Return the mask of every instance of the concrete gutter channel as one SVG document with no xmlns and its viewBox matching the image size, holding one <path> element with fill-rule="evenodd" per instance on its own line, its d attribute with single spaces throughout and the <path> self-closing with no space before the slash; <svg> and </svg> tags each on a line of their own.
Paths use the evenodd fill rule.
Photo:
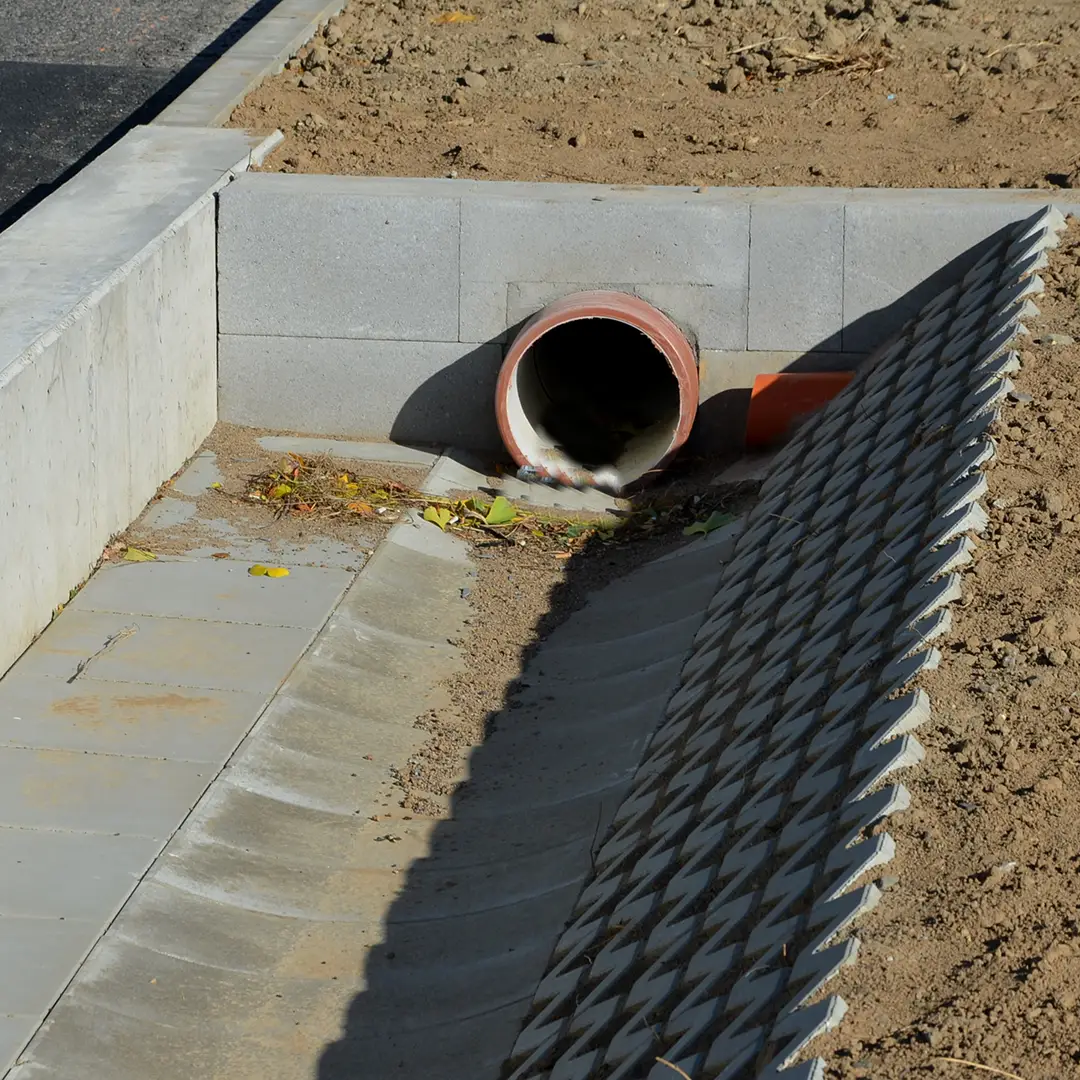
<svg viewBox="0 0 1080 1080">
<path fill-rule="evenodd" d="M 1018 360 L 1010 348 L 1040 286 L 1036 273 L 1062 219 L 1035 192 L 704 191 L 247 174 L 274 143 L 212 126 L 339 6 L 285 2 L 152 126 L 136 130 L 0 238 L 0 595 L 0 671 L 0 758 L 0 1071 L 8 1080 L 243 1077 L 671 1077 L 658 1052 L 698 1079 L 824 1075 L 804 1048 L 846 1008 L 821 988 L 858 950 L 849 927 L 879 899 L 867 873 L 892 855 L 888 833 L 855 841 L 908 799 L 892 774 L 922 757 L 912 730 L 929 715 L 925 695 L 907 688 L 935 654 L 981 512 L 988 427 Z M 296 548 L 286 580 L 260 581 L 206 555 L 102 570 L 31 646 L 108 541 L 197 450 L 216 419 L 371 441 L 354 452 L 429 461 L 403 442 L 458 447 L 432 466 L 430 491 L 468 482 L 498 443 L 491 400 L 502 352 L 520 323 L 560 295 L 607 287 L 633 293 L 663 309 L 697 344 L 699 368 L 698 446 L 721 447 L 756 372 L 854 366 L 887 336 L 895 340 L 774 461 L 750 517 L 599 592 L 546 641 L 468 764 L 468 780 L 442 820 L 406 820 L 394 804 L 388 771 L 420 745 L 414 717 L 442 704 L 438 683 L 458 668 L 474 564 L 462 543 L 414 519 L 397 525 L 375 553 Z M 198 456 L 178 484 L 206 485 L 213 465 Z M 508 481 L 510 496 L 578 500 Z"/>
</svg>

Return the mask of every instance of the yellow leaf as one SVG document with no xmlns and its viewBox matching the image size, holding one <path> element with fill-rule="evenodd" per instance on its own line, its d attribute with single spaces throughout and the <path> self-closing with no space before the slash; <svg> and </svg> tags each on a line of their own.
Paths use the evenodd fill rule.
<svg viewBox="0 0 1080 1080">
<path fill-rule="evenodd" d="M 372 513 L 373 509 L 368 503 L 362 502 L 351 502 L 347 504 L 347 509 L 355 513 Z"/>
<path fill-rule="evenodd" d="M 424 520 L 428 521 L 437 525 L 441 530 L 445 531 L 447 526 L 451 521 L 453 516 L 450 510 L 445 507 L 428 506 L 425 510 L 423 516 Z"/>
<path fill-rule="evenodd" d="M 292 491 L 292 487 L 288 484 L 281 483 L 277 485 L 271 490 L 270 495 L 271 498 L 280 498 Z"/>
<path fill-rule="evenodd" d="M 156 559 L 156 555 L 149 551 L 144 550 L 131 547 L 127 547 L 124 556 L 125 561 L 140 562 L 151 561 Z"/>
<path fill-rule="evenodd" d="M 214 482 L 209 486 L 213 489 L 218 490 L 222 489 L 223 486 L 221 482 Z"/>
<path fill-rule="evenodd" d="M 265 576 L 268 572 L 268 568 L 261 564 L 257 564 L 251 567 L 250 566 L 248 573 L 252 576 Z"/>
<path fill-rule="evenodd" d="M 479 17 L 475 14 L 467 13 L 460 10 L 454 10 L 439 15 L 432 20 L 437 25 L 468 23 L 474 22 Z"/>
<path fill-rule="evenodd" d="M 485 523 L 492 526 L 499 526 L 509 524 L 513 521 L 516 515 L 515 509 L 504 496 L 498 495 L 494 500 L 485 518 Z"/>
<path fill-rule="evenodd" d="M 266 576 L 273 578 L 281 578 L 289 575 L 290 571 L 284 567 L 273 567 L 266 569 Z"/>
</svg>

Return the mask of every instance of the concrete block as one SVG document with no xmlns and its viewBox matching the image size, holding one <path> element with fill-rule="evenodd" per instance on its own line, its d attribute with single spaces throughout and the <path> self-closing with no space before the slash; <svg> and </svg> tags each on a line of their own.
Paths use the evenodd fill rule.
<svg viewBox="0 0 1080 1080">
<path fill-rule="evenodd" d="M 372 462 L 381 462 L 414 466 L 428 469 L 438 460 L 439 454 L 434 452 L 394 443 L 380 442 L 364 442 L 306 437 L 280 436 L 263 436 L 258 441 L 262 448 L 271 452 L 284 454 L 294 452 L 303 455 L 326 454 L 342 460 Z"/>
<path fill-rule="evenodd" d="M 354 576 L 342 570 L 294 566 L 286 578 L 251 577 L 247 566 L 229 560 L 157 561 L 148 563 L 117 564 L 103 567 L 69 605 L 68 611 L 94 611 L 282 627 L 297 627 L 315 631 L 321 626 Z"/>
<path fill-rule="evenodd" d="M 265 702 L 266 693 L 195 689 L 83 678 L 70 685 L 65 679 L 24 674 L 19 667 L 0 681 L 0 745 L 177 759 L 218 763 L 226 759 L 254 723 Z"/>
<path fill-rule="evenodd" d="M 603 281 L 566 282 L 529 281 L 509 283 L 506 295 L 506 326 L 514 328 L 552 301 L 579 291 L 595 289 L 612 290 L 639 296 L 669 316 L 702 348 L 714 349 L 737 348 L 743 345 L 742 319 L 732 320 L 730 307 L 714 285 L 706 284 L 659 283 L 653 282 L 638 283 Z"/>
<path fill-rule="evenodd" d="M 273 693 L 307 646 L 313 633 L 306 629 L 206 622 L 195 620 L 124 615 L 73 609 L 54 622 L 14 669 L 21 673 L 70 678 L 80 663 L 99 651 L 115 634 L 135 626 L 135 632 L 120 639 L 93 660 L 79 677 L 216 690 L 234 690 Z"/>
<path fill-rule="evenodd" d="M 81 921 L 18 917 L 5 918 L 0 921 L 0 969 L 6 973 L 18 973 L 18 978 L 0 978 L 0 1014 L 27 1016 L 37 1018 L 47 1010 L 80 963 L 96 937 L 96 928 Z"/>
<path fill-rule="evenodd" d="M 1026 219 L 1047 201 L 1044 192 L 1007 194 L 973 191 L 851 191 L 847 200 L 845 228 L 843 350 L 868 352 L 892 335 L 942 288 L 960 278 L 987 251 L 989 238 L 1008 225 Z"/>
<path fill-rule="evenodd" d="M 381 197 L 324 191 L 321 177 L 268 174 L 247 174 L 220 194 L 218 219 L 219 329 L 224 334 L 347 339 L 449 342 L 458 338 L 459 213 L 457 200 L 445 198 Z"/>
<path fill-rule="evenodd" d="M 220 418 L 235 423 L 287 430 L 330 432 L 359 438 L 460 445 L 479 450 L 494 450 L 501 445 L 494 416 L 494 389 L 501 358 L 500 347 L 460 345 L 452 342 L 388 341 L 239 336 L 225 335 L 220 340 Z"/>
<path fill-rule="evenodd" d="M 0 917 L 25 916 L 39 919 L 89 921 L 100 927 L 110 919 L 138 882 L 160 850 L 159 840 L 141 837 L 4 828 L 0 830 L 0 863 L 5 869 L 0 885 Z M 4 1056 L 0 1035 L 0 1059 Z"/>
<path fill-rule="evenodd" d="M 5 616 L 0 625 L 0 671 L 4 670 L 47 623 L 52 611 L 87 575 L 110 536 L 127 527 L 162 483 L 193 453 L 214 422 L 216 350 L 214 206 L 208 194 L 244 165 L 260 141 L 240 132 L 137 128 L 0 236 L 0 422 L 0 454 L 12 464 L 0 480 L 0 531 L 6 548 L 0 574 Z"/>
<path fill-rule="evenodd" d="M 582 289 L 613 281 L 667 290 L 660 300 L 709 318 L 709 343 L 714 347 L 745 348 L 749 234 L 749 208 L 739 200 L 721 204 L 691 203 L 683 194 L 649 193 L 649 198 L 631 198 L 610 190 L 587 188 L 578 197 L 524 198 L 501 194 L 495 198 L 480 198 L 467 194 L 461 200 L 461 280 L 484 302 L 473 312 L 462 309 L 462 328 L 493 330 L 491 286 L 514 282 L 561 283 Z M 704 290 L 675 293 L 689 286 L 704 286 Z"/>
<path fill-rule="evenodd" d="M 748 348 L 752 350 L 777 350 L 836 351 L 840 350 L 843 323 L 844 247 L 844 204 L 839 196 L 834 203 L 783 201 L 775 200 L 751 206 L 751 219 Z"/>
<path fill-rule="evenodd" d="M 18 828 L 106 833 L 165 840 L 192 809 L 217 770 L 205 764 L 62 751 L 0 748 L 0 821 Z M 21 970 L 20 966 L 4 964 L 3 971 Z"/>
</svg>

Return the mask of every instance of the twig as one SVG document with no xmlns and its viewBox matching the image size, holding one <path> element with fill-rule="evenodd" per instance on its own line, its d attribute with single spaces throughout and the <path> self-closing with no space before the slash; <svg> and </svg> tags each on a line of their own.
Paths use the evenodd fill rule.
<svg viewBox="0 0 1080 1080">
<path fill-rule="evenodd" d="M 1012 49 L 1025 47 L 1029 48 L 1048 47 L 1053 47 L 1055 43 L 1046 40 L 1034 42 L 1024 42 L 1010 43 L 985 55 L 986 60 Z"/>
<path fill-rule="evenodd" d="M 72 684 L 86 669 L 94 660 L 102 655 L 117 642 L 133 635 L 139 629 L 135 624 L 123 629 L 108 637 L 103 645 L 87 658 L 79 663 L 73 675 L 66 680 L 67 684 Z"/>
<path fill-rule="evenodd" d="M 788 36 L 778 37 L 764 40 L 729 51 L 725 56 L 733 56 L 752 51 L 758 48 L 779 42 L 793 39 L 789 34 Z"/>
<path fill-rule="evenodd" d="M 685 1080 L 693 1080 L 682 1068 L 662 1057 L 657 1057 L 655 1061 L 671 1069 Z"/>
<path fill-rule="evenodd" d="M 1024 1080 L 1019 1075 L 1014 1073 L 968 1060 L 951 1057 L 938 1057 L 933 1060 L 949 1063 L 952 1063 L 987 1072 L 1000 1077 L 1006 1078 L 1006 1080 Z"/>
</svg>

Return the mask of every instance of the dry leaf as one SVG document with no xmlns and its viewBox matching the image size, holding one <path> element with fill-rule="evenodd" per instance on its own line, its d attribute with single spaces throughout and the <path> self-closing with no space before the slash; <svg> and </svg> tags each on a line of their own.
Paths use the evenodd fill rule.
<svg viewBox="0 0 1080 1080">
<path fill-rule="evenodd" d="M 215 559 L 226 559 L 231 557 L 229 552 L 217 552 L 213 553 L 211 557 Z"/>
<path fill-rule="evenodd" d="M 141 562 L 152 561 L 156 559 L 156 555 L 149 551 L 130 547 L 125 550 L 124 561 Z"/>
<path fill-rule="evenodd" d="M 476 14 L 467 13 L 460 10 L 454 10 L 439 15 L 432 20 L 436 25 L 458 24 L 463 23 L 470 23 L 476 21 L 478 17 Z"/>
</svg>

